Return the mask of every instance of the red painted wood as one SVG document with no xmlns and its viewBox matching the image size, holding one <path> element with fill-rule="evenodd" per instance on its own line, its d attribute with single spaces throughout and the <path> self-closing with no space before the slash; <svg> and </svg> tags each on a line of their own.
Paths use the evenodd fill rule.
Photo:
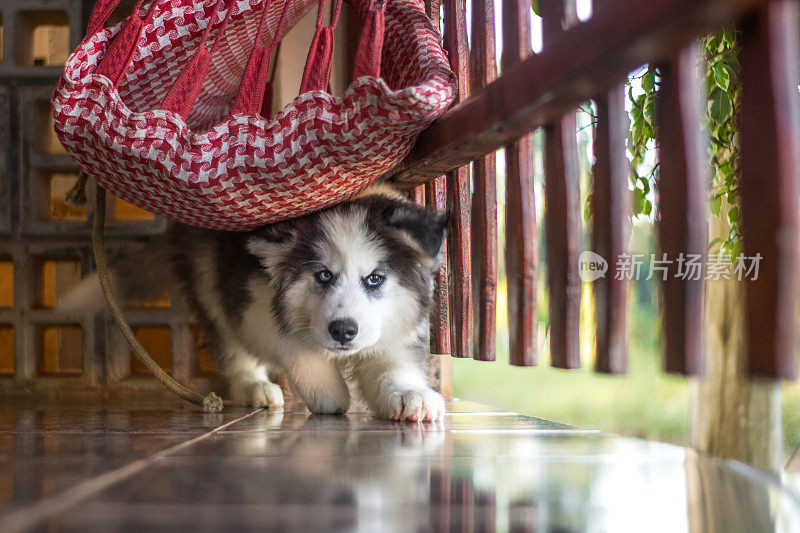
<svg viewBox="0 0 800 533">
<path fill-rule="evenodd" d="M 422 133 L 409 157 L 384 176 L 402 184 L 422 183 L 458 166 L 478 158 L 561 116 L 583 102 L 619 84 L 629 72 L 645 63 L 667 59 L 698 36 L 718 29 L 767 0 L 662 0 L 645 2 L 641 0 L 608 0 L 601 9 L 597 9 L 590 20 L 572 27 L 539 54 L 527 58 L 519 64 L 503 68 L 501 77 L 472 98 L 454 107 Z M 624 13 L 625 23 L 619 21 Z"/>
<path fill-rule="evenodd" d="M 472 298 L 471 239 L 471 196 L 470 167 L 466 165 L 447 173 L 447 201 L 449 217 L 448 249 L 449 277 L 451 354 L 455 357 L 472 357 L 472 333 L 473 321 Z M 458 101 L 468 98 L 469 90 L 468 61 L 468 47 L 466 29 L 465 0 L 446 0 L 444 4 L 444 45 L 448 53 L 451 66 L 457 77 L 459 90 Z"/>
<path fill-rule="evenodd" d="M 746 281 L 746 318 L 748 366 L 752 375 L 773 378 L 795 378 L 797 374 L 796 308 L 798 283 L 798 180 L 800 176 L 800 119 L 797 68 L 800 61 L 798 50 L 798 7 L 795 1 L 771 1 L 755 15 L 742 23 L 742 50 L 740 57 L 742 86 L 739 121 L 741 148 L 740 204 L 745 257 L 761 256 L 758 279 Z"/>
<path fill-rule="evenodd" d="M 547 280 L 549 304 L 549 330 L 551 366 L 559 368 L 580 368 L 580 348 L 579 339 L 581 284 L 578 270 L 580 253 L 583 249 L 583 237 L 581 223 L 580 186 L 580 169 L 576 136 L 577 126 L 575 110 L 569 110 L 565 115 L 545 126 L 545 225 L 547 264 Z M 540 4 L 542 19 L 543 48 L 552 47 L 564 32 L 569 9 L 565 0 L 542 0 Z"/>
<path fill-rule="evenodd" d="M 575 113 L 566 114 L 558 123 L 545 127 L 545 175 L 544 179 L 545 203 L 545 241 L 547 261 L 547 283 L 549 295 L 549 330 L 551 366 L 559 368 L 580 368 L 579 331 L 581 284 L 578 268 L 583 245 L 583 238 L 581 226 L 580 180 L 577 156 L 576 125 Z"/>
<path fill-rule="evenodd" d="M 472 313 L 470 207 L 470 180 L 469 167 L 461 167 L 453 171 L 447 173 L 447 199 L 449 215 L 448 249 L 449 277 L 451 354 L 455 357 L 472 357 L 472 332 L 473 318 Z"/>
<path fill-rule="evenodd" d="M 444 34 L 443 39 L 444 47 L 447 52 L 451 67 L 457 78 L 459 92 L 457 100 L 461 102 L 467 99 L 469 95 L 469 76 L 468 71 L 469 53 L 466 29 L 466 11 L 465 0 L 444 0 Z"/>
<path fill-rule="evenodd" d="M 450 354 L 449 287 L 448 289 L 447 243 L 445 239 L 442 249 L 442 263 L 439 271 L 435 277 L 434 302 L 434 312 L 431 322 L 431 352 L 435 354 Z M 446 211 L 447 207 L 446 192 L 446 180 L 444 176 L 439 176 L 425 184 L 425 194 L 426 204 L 442 211 Z M 441 32 L 441 0 L 425 0 L 426 12 L 436 28 Z"/>
<path fill-rule="evenodd" d="M 496 174 L 496 158 L 493 152 L 474 162 L 474 192 L 472 200 L 472 230 L 474 315 L 477 340 L 473 356 L 476 360 L 495 361 L 496 331 L 497 273 L 498 265 Z M 494 15 L 494 0 L 475 0 L 472 5 L 472 41 L 470 51 L 470 80 L 472 93 L 479 91 L 496 77 Z"/>
<path fill-rule="evenodd" d="M 497 302 L 498 254 L 497 231 L 496 158 L 494 152 L 476 161 L 474 165 L 474 193 L 472 199 L 472 255 L 474 302 L 474 323 L 477 333 L 477 343 L 473 356 L 476 360 L 491 361 L 496 360 L 496 324 Z"/>
<path fill-rule="evenodd" d="M 536 216 L 532 135 L 527 135 L 506 148 L 506 180 L 505 235 L 506 244 L 505 263 L 507 284 L 510 364 L 520 366 L 536 365 L 538 342 L 538 303 L 537 288 L 539 256 L 538 231 Z"/>
<path fill-rule="evenodd" d="M 503 76 L 513 67 L 527 58 L 531 53 L 530 15 L 531 11 L 530 3 L 523 0 L 501 0 L 503 49 L 501 60 L 501 65 Z M 516 138 L 508 138 L 513 141 Z"/>
<path fill-rule="evenodd" d="M 595 163 L 593 167 L 593 178 L 594 186 L 591 201 L 593 251 L 608 261 L 609 269 L 604 276 L 594 281 L 596 328 L 596 357 L 595 370 L 599 372 L 621 374 L 627 370 L 626 331 L 627 297 L 627 282 L 624 277 L 615 275 L 615 268 L 620 257 L 627 252 L 629 220 L 629 165 L 626 154 L 626 144 L 629 128 L 628 114 L 625 110 L 625 86 L 621 85 L 606 94 L 595 99 L 597 111 L 594 144 Z"/>
<path fill-rule="evenodd" d="M 539 0 L 539 12 L 542 19 L 542 41 L 544 47 L 550 46 L 564 31 L 566 23 L 565 18 L 566 4 L 567 0 Z"/>
<path fill-rule="evenodd" d="M 495 79 L 497 74 L 495 51 L 494 0 L 473 0 L 472 7 L 471 32 L 472 38 L 470 53 L 470 79 L 472 92 L 478 92 Z"/>
<path fill-rule="evenodd" d="M 450 336 L 449 303 L 447 255 L 448 244 L 445 240 L 442 251 L 442 263 L 434 281 L 434 311 L 431 321 L 431 353 L 438 354 L 450 354 L 450 349 L 449 334 Z M 425 184 L 425 200 L 427 205 L 442 211 L 446 210 L 446 187 L 445 178 L 442 177 Z"/>
<path fill-rule="evenodd" d="M 451 532 L 452 510 L 456 508 L 452 503 L 454 498 L 452 488 L 452 481 L 453 477 L 452 472 L 446 470 L 432 469 L 430 476 L 430 499 L 431 503 L 441 510 L 438 519 L 438 532 Z"/>
<path fill-rule="evenodd" d="M 657 103 L 658 141 L 660 166 L 657 187 L 660 213 L 659 234 L 661 252 L 667 254 L 666 274 L 661 274 L 663 309 L 662 319 L 663 345 L 666 371 L 690 375 L 702 373 L 703 367 L 703 279 L 683 279 L 680 275 L 680 253 L 686 258 L 699 256 L 703 263 L 707 246 L 706 213 L 708 199 L 706 187 L 708 165 L 702 126 L 703 107 L 700 98 L 701 83 L 697 71 L 698 59 L 697 46 L 693 44 L 683 49 L 674 60 L 660 67 L 662 82 Z"/>
<path fill-rule="evenodd" d="M 528 366 L 536 364 L 538 313 L 537 289 L 539 249 L 536 216 L 532 135 L 524 135 L 515 142 L 508 144 L 505 151 L 506 171 L 505 238 L 506 242 L 505 259 L 508 299 L 509 345 L 509 356 L 511 365 Z M 502 71 L 506 72 L 530 54 L 530 3 L 526 0 L 502 0 L 503 42 Z"/>
</svg>

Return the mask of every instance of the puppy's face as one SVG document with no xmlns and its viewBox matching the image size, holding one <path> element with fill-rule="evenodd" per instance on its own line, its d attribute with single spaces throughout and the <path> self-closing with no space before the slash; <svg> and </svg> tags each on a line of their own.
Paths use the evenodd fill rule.
<svg viewBox="0 0 800 533">
<path fill-rule="evenodd" d="M 445 218 L 442 214 L 398 200 L 377 196 L 368 196 L 298 219 L 272 225 L 256 231 L 248 241 L 248 250 L 259 258 L 276 292 L 272 311 L 283 331 L 312 348 L 325 351 L 329 356 L 346 356 L 380 344 L 389 345 L 417 330 L 429 312 L 433 276 L 438 268 L 440 250 L 445 230 Z"/>
</svg>

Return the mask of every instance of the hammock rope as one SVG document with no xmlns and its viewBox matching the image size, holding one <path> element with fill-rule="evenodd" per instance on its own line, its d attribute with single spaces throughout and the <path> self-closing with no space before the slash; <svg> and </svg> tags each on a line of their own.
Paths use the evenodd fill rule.
<svg viewBox="0 0 800 533">
<path fill-rule="evenodd" d="M 98 186 L 95 195 L 95 210 L 92 231 L 92 241 L 94 256 L 101 287 L 115 323 L 121 331 L 133 351 L 148 370 L 172 392 L 185 400 L 202 407 L 207 412 L 214 412 L 221 411 L 223 407 L 223 401 L 218 395 L 212 392 L 204 396 L 195 392 L 176 381 L 155 362 L 138 340 L 127 321 L 113 291 L 104 246 L 104 235 L 106 211 L 106 191 Z"/>
</svg>

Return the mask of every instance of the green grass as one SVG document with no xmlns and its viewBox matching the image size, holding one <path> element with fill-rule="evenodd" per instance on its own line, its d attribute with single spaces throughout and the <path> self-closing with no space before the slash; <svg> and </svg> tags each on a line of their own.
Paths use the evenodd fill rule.
<svg viewBox="0 0 800 533">
<path fill-rule="evenodd" d="M 629 363 L 629 373 L 624 376 L 611 376 L 594 373 L 591 369 L 591 361 L 585 361 L 581 370 L 560 370 L 550 368 L 546 360 L 536 367 L 523 368 L 508 366 L 508 351 L 504 341 L 498 347 L 498 362 L 491 363 L 462 359 L 453 359 L 454 396 L 492 405 L 524 414 L 585 427 L 597 428 L 620 434 L 688 445 L 688 382 L 686 378 L 663 374 L 659 347 L 660 320 L 655 312 L 640 305 L 629 305 Z M 800 383 L 793 382 L 782 385 L 783 438 L 787 457 L 800 443 Z M 502 316 L 498 328 L 498 338 L 505 339 L 507 335 Z"/>
<path fill-rule="evenodd" d="M 800 446 L 800 383 L 796 382 L 784 383 L 782 387 L 782 409 L 783 435 L 786 455 L 790 455 L 794 449 Z"/>
<path fill-rule="evenodd" d="M 659 321 L 653 312 L 638 307 L 630 306 L 638 311 L 629 315 L 629 373 L 625 376 L 611 376 L 594 373 L 587 363 L 581 370 L 564 370 L 552 369 L 544 362 L 537 367 L 523 368 L 509 366 L 507 346 L 498 346 L 498 362 L 491 363 L 462 359 L 454 359 L 454 396 L 497 406 L 524 414 L 563 422 L 583 427 L 597 428 L 622 434 L 685 444 L 688 433 L 688 382 L 683 378 L 667 375 L 662 372 L 658 346 Z M 500 327 L 497 337 L 504 339 L 508 333 Z"/>
</svg>

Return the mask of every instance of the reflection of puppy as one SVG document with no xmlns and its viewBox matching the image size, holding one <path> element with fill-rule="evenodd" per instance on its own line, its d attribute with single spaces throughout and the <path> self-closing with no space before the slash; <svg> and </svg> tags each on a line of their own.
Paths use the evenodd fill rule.
<svg viewBox="0 0 800 533">
<path fill-rule="evenodd" d="M 163 268 L 141 268 L 142 257 L 151 254 L 150 263 L 163 263 L 165 256 L 207 333 L 212 350 L 229 382 L 235 403 L 262 406 L 283 405 L 282 390 L 268 379 L 269 372 L 285 374 L 294 390 L 313 413 L 346 412 L 351 402 L 344 376 L 352 378 L 368 406 L 380 419 L 439 420 L 443 410 L 443 399 L 426 384 L 424 365 L 432 289 L 445 229 L 445 217 L 437 211 L 416 206 L 387 186 L 373 186 L 348 202 L 292 220 L 272 224 L 247 233 L 216 232 L 176 225 L 166 238 L 152 242 L 145 250 L 115 263 L 114 280 L 124 297 L 141 296 L 145 286 L 150 292 L 166 289 Z M 94 278 L 76 291 L 76 295 L 98 295 Z M 148 272 L 159 274 L 163 279 L 139 279 Z M 86 305 L 68 297 L 68 306 Z"/>
</svg>

